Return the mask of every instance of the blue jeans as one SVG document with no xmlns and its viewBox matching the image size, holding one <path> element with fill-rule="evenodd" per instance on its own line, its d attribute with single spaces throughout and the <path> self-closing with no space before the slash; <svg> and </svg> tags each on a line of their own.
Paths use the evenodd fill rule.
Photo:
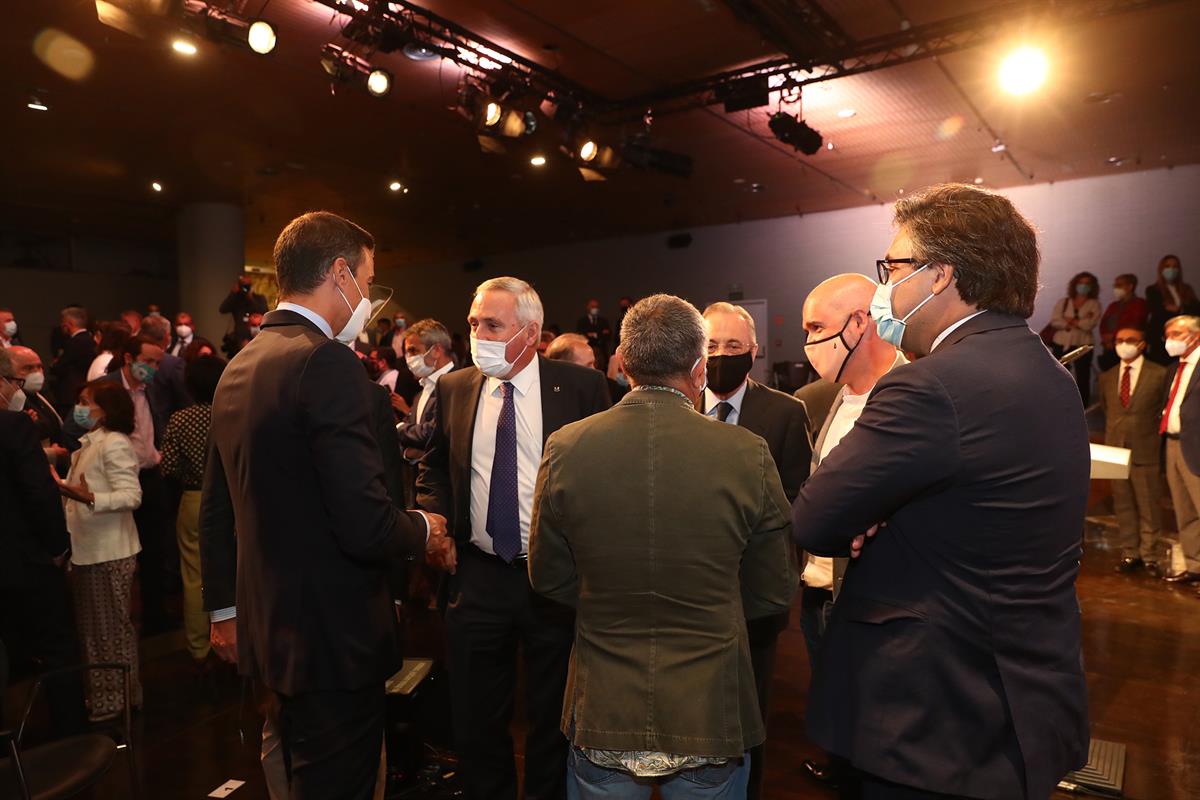
<svg viewBox="0 0 1200 800">
<path fill-rule="evenodd" d="M 603 768 L 593 763 L 577 748 L 572 747 L 568 757 L 567 798 L 571 800 L 648 800 L 655 785 L 659 787 L 662 800 L 745 800 L 751 760 L 748 753 L 723 765 L 685 770 L 671 775 L 654 778 L 640 778 L 619 770 Z"/>
</svg>

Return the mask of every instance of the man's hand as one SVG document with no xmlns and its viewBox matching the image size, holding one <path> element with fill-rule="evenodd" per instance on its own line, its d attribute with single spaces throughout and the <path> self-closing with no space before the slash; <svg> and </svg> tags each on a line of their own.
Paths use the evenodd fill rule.
<svg viewBox="0 0 1200 800">
<path fill-rule="evenodd" d="M 453 539 L 447 535 L 446 519 L 442 515 L 426 513 L 429 524 L 429 535 L 426 547 L 426 559 L 428 564 L 434 568 L 454 574 L 457 566 L 456 546 Z"/>
<path fill-rule="evenodd" d="M 237 642 L 236 618 L 210 623 L 210 641 L 212 648 L 223 661 L 233 664 L 237 664 Z"/>
<path fill-rule="evenodd" d="M 42 448 L 48 460 L 51 464 L 55 463 L 58 459 L 69 455 L 68 451 L 64 448 L 56 444 L 52 444 Z"/>
<path fill-rule="evenodd" d="M 406 416 L 410 413 L 410 406 L 401 395 L 393 392 L 390 397 L 392 406 L 395 411 Z"/>
<path fill-rule="evenodd" d="M 40 421 L 40 417 L 38 413 L 35 409 L 28 407 L 24 409 L 24 413 L 37 425 Z"/>
<path fill-rule="evenodd" d="M 860 534 L 852 540 L 850 558 L 854 559 L 860 557 L 864 546 L 867 539 L 874 537 L 881 527 L 886 527 L 886 522 L 871 526 L 864 534 Z"/>
</svg>

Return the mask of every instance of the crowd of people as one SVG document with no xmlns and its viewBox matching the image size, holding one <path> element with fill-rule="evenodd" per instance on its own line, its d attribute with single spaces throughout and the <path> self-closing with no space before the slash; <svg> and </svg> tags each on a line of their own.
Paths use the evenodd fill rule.
<svg viewBox="0 0 1200 800">
<path fill-rule="evenodd" d="M 469 799 L 613 798 L 761 798 L 777 644 L 796 595 L 813 678 L 807 715 L 809 735 L 829 756 L 803 763 L 809 775 L 853 798 L 1046 797 L 1065 773 L 1087 761 L 1088 727 L 1076 586 L 1087 493 L 1091 358 L 1073 362 L 1074 380 L 1054 357 L 1100 337 L 1098 400 L 1109 443 L 1132 450 L 1130 479 L 1112 482 L 1124 572 L 1146 569 L 1176 584 L 1200 581 L 1200 402 L 1190 391 L 1200 353 L 1200 305 L 1175 256 L 1164 257 L 1143 301 L 1134 274 L 1115 278 L 1112 303 L 1102 313 L 1096 276 L 1077 274 L 1040 338 L 1027 327 L 1037 289 L 1039 253 L 1034 229 L 1003 196 L 951 183 L 898 201 L 895 237 L 872 278 L 856 273 L 829 276 L 802 301 L 806 357 L 819 379 L 788 395 L 750 378 L 760 347 L 752 315 L 727 301 L 700 309 L 672 294 L 622 299 L 612 324 L 590 299 L 573 332 L 546 325 L 537 290 L 515 276 L 484 280 L 464 310 L 470 333 L 399 310 L 373 323 L 374 238 L 352 222 L 322 211 L 302 215 L 282 230 L 273 253 L 280 299 L 273 311 L 242 276 L 219 309 L 233 320 L 218 349 L 182 310 L 170 321 L 154 308 L 98 322 L 79 304 L 63 308 L 48 363 L 21 342 L 12 310 L 0 309 L 0 487 L 7 530 L 0 538 L 4 644 L 50 668 L 83 661 L 131 664 L 134 708 L 141 706 L 133 589 L 137 581 L 142 635 L 174 625 L 167 597 L 179 588 L 187 649 L 201 677 L 223 658 L 269 693 L 262 760 L 272 798 L 378 797 L 385 680 L 397 669 L 396 614 L 423 568 L 438 575 L 455 749 Z M 56 727 L 68 731 L 124 713 L 125 696 L 117 678 L 97 673 L 49 686 Z M 1164 466 L 1188 568 L 1171 573 L 1162 534 L 1161 482 Z M 521 672 L 524 676 L 525 775 L 517 777 L 511 729 Z"/>
</svg>

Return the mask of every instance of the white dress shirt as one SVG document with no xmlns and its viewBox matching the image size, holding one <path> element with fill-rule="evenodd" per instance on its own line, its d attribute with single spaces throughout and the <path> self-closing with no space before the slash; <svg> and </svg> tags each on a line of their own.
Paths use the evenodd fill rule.
<svg viewBox="0 0 1200 800">
<path fill-rule="evenodd" d="M 89 367 L 86 377 L 88 382 L 104 376 L 108 372 L 108 367 L 114 356 L 112 352 L 102 351 L 95 356 Z"/>
<path fill-rule="evenodd" d="M 376 381 L 378 384 L 384 386 L 394 393 L 398 376 L 398 369 L 389 369 L 382 374 Z"/>
<path fill-rule="evenodd" d="M 142 385 L 136 388 L 131 387 L 122 369 L 121 374 L 122 385 L 128 391 L 133 402 L 135 426 L 133 434 L 129 437 L 140 469 L 151 469 L 158 465 L 161 460 L 161 456 L 154 443 L 155 437 L 154 419 L 146 395 L 146 386 Z"/>
<path fill-rule="evenodd" d="M 323 317 L 312 310 L 301 305 L 289 302 L 281 302 L 276 305 L 276 310 L 285 310 L 294 312 L 304 317 L 313 323 L 328 338 L 334 338 L 332 330 L 329 324 Z"/>
<path fill-rule="evenodd" d="M 522 554 L 527 554 L 535 485 L 543 450 L 543 428 L 539 360 L 535 357 L 523 370 L 511 379 L 516 420 L 519 516 Z M 496 431 L 503 401 L 500 379 L 486 377 L 477 409 L 472 444 L 470 495 L 471 525 L 471 542 L 486 553 L 493 554 L 492 538 L 486 529 L 491 474 L 495 452 Z"/>
<path fill-rule="evenodd" d="M 424 411 L 435 390 L 438 379 L 452 370 L 454 365 L 451 361 L 443 367 L 435 371 L 426 377 L 419 380 L 422 390 L 417 399 L 417 405 L 416 409 L 415 420 L 419 422 L 423 417 Z"/>
<path fill-rule="evenodd" d="M 1182 372 L 1177 395 L 1170 405 L 1169 410 L 1167 433 L 1171 435 L 1177 435 L 1181 432 L 1180 408 L 1187 393 L 1188 386 L 1197 362 L 1200 361 L 1200 348 L 1198 348 L 1179 360 L 1179 368 Z M 1173 387 L 1177 374 L 1171 378 Z M 1168 400 L 1170 400 L 1170 389 L 1168 389 Z"/>
<path fill-rule="evenodd" d="M 125 435 L 98 427 L 81 437 L 79 450 L 73 454 L 66 482 L 73 485 L 80 484 L 80 476 L 86 476 L 89 489 L 95 497 L 92 507 L 73 499 L 65 499 L 65 516 L 72 544 L 72 564 L 91 565 L 130 557 L 138 553 L 141 547 L 132 512 L 141 505 L 142 494 L 138 476 L 139 465 L 130 439 Z"/>
<path fill-rule="evenodd" d="M 194 341 L 195 333 L 183 339 L 177 339 L 174 346 L 170 349 L 170 354 L 178 357 L 182 357 L 186 349 Z"/>
<path fill-rule="evenodd" d="M 744 400 L 748 385 L 747 381 L 732 395 L 728 399 L 722 400 L 714 394 L 710 388 L 705 388 L 705 415 L 713 419 L 718 419 L 718 405 L 722 402 L 727 402 L 733 407 L 724 421 L 728 424 L 738 425 L 741 406 Z"/>
<path fill-rule="evenodd" d="M 932 352 L 952 333 L 968 321 L 984 313 L 986 309 L 972 313 L 965 317 L 950 325 L 937 336 L 931 345 L 930 352 Z"/>
<path fill-rule="evenodd" d="M 1136 388 L 1141 369 L 1144 363 L 1145 359 L 1143 355 L 1139 355 L 1134 361 L 1127 363 L 1123 361 L 1119 362 L 1118 367 L 1118 395 L 1119 395 L 1121 383 L 1123 380 L 1126 368 L 1129 367 L 1130 385 L 1130 392 L 1131 398 Z"/>
</svg>

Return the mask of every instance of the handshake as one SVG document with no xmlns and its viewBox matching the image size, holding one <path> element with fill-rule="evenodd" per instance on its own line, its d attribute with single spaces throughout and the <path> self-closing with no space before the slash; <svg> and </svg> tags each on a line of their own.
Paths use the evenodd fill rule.
<svg viewBox="0 0 1200 800">
<path fill-rule="evenodd" d="M 427 563 L 434 568 L 454 574 L 456 570 L 457 558 L 456 547 L 453 538 L 448 535 L 446 520 L 443 515 L 425 512 L 429 528 L 429 534 L 426 545 L 425 554 Z"/>
</svg>

